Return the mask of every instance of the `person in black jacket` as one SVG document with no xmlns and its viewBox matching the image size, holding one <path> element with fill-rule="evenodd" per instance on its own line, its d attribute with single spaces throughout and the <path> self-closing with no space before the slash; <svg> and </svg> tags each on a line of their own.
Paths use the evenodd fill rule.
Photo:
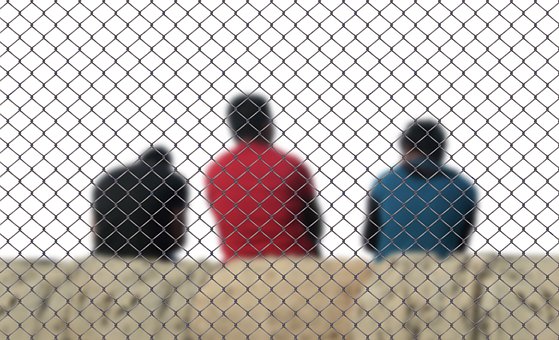
<svg viewBox="0 0 559 340">
<path fill-rule="evenodd" d="M 185 223 L 185 216 L 187 193 L 187 183 L 185 178 L 174 170 L 169 151 L 161 147 L 152 147 L 143 154 L 138 161 L 130 166 L 119 168 L 105 173 L 96 181 L 93 196 L 93 229 L 95 240 L 95 254 L 116 255 L 123 257 L 138 257 L 170 259 L 184 242 L 186 228 Z"/>
</svg>

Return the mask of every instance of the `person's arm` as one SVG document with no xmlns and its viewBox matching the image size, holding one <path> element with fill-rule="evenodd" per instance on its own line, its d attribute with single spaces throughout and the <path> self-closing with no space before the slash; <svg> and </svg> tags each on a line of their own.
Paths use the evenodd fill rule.
<svg viewBox="0 0 559 340">
<path fill-rule="evenodd" d="M 472 235 L 477 218 L 477 191 L 474 186 L 470 186 L 470 188 L 466 191 L 466 195 L 464 199 L 467 202 L 463 203 L 469 207 L 469 209 L 465 215 L 462 224 L 460 229 L 459 227 L 458 236 L 462 239 L 460 246 L 455 251 L 461 252 L 465 251 L 467 247 L 469 240 L 470 236 Z"/>
<path fill-rule="evenodd" d="M 311 240 L 313 244 L 313 255 L 319 255 L 319 248 L 320 242 L 323 232 L 323 227 L 322 222 L 320 217 L 321 215 L 316 198 L 314 197 L 302 197 L 305 202 L 306 206 L 301 215 L 301 222 L 305 225 L 307 230 L 306 234 Z"/>
<path fill-rule="evenodd" d="M 167 229 L 167 231 L 174 240 L 176 240 L 176 247 L 184 245 L 186 238 L 186 206 L 182 207 L 177 207 L 170 209 L 174 217 L 173 221 Z"/>
<path fill-rule="evenodd" d="M 116 184 L 118 178 L 124 174 L 122 170 L 115 171 L 113 172 L 102 172 L 93 184 L 91 207 L 92 212 L 91 217 L 91 228 L 94 238 L 94 245 L 96 249 L 101 246 L 103 247 L 107 237 L 112 233 L 115 227 L 106 220 L 106 216 L 116 205 L 115 198 L 110 199 L 110 188 Z"/>
<path fill-rule="evenodd" d="M 460 246 L 455 251 L 461 252 L 465 251 L 469 242 L 469 239 L 473 232 L 475 224 L 476 224 L 477 210 L 476 206 L 474 205 L 468 214 L 466 214 L 462 223 L 462 227 L 459 230 L 458 236 L 462 239 Z"/>
<path fill-rule="evenodd" d="M 366 219 L 364 224 L 363 239 L 365 249 L 366 249 L 375 254 L 378 252 L 378 241 L 380 230 L 380 210 L 378 202 L 370 194 L 367 195 L 366 210 Z"/>
<path fill-rule="evenodd" d="M 91 207 L 92 212 L 91 217 L 91 230 L 94 236 L 94 247 L 98 247 L 102 242 L 99 237 L 99 223 L 101 220 L 101 216 L 98 205 L 101 198 L 102 190 L 94 183 L 92 198 Z"/>
<path fill-rule="evenodd" d="M 470 213 L 466 215 L 463 224 L 462 228 L 460 228 L 461 232 L 459 236 L 462 240 L 461 244 L 460 245 L 456 250 L 456 251 L 461 252 L 465 251 L 467 246 L 469 242 L 470 237 L 473 232 L 474 224 L 475 226 L 476 209 L 473 209 Z"/>
<path fill-rule="evenodd" d="M 295 217 L 305 226 L 306 230 L 304 236 L 312 241 L 313 247 L 310 253 L 316 256 L 320 256 L 320 244 L 323 233 L 323 224 L 321 218 L 322 215 L 316 198 L 317 196 L 317 189 L 312 185 L 311 173 L 305 164 L 301 163 L 292 175 L 296 184 L 293 186 L 298 189 L 294 193 L 301 201 L 304 207 L 300 213 Z"/>
<path fill-rule="evenodd" d="M 167 227 L 167 231 L 172 238 L 176 241 L 175 247 L 178 247 L 184 245 L 186 238 L 186 228 L 187 222 L 186 218 L 187 206 L 187 190 L 185 182 L 181 188 L 177 190 L 176 196 L 174 200 L 174 204 L 170 209 L 173 216 L 173 220 L 171 224 Z"/>
</svg>

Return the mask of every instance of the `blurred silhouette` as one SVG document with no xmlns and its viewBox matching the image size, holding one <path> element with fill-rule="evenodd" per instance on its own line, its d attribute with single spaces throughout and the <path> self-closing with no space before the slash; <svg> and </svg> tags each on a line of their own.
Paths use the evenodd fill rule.
<svg viewBox="0 0 559 340">
<path fill-rule="evenodd" d="M 185 215 L 187 192 L 187 183 L 185 178 L 176 172 L 172 164 L 169 151 L 161 147 L 155 147 L 147 150 L 138 161 L 128 167 L 122 167 L 101 175 L 95 185 L 93 197 L 93 229 L 95 237 L 95 253 L 100 254 L 133 257 L 140 256 L 154 258 L 171 259 L 174 252 L 179 249 L 184 240 L 185 228 Z"/>
<path fill-rule="evenodd" d="M 234 146 L 222 152 L 209 167 L 207 173 L 208 184 L 207 195 L 217 222 L 218 233 L 222 240 L 220 248 L 226 261 L 234 257 L 253 257 L 261 255 L 293 255 L 318 254 L 318 246 L 322 228 L 316 200 L 316 190 L 311 184 L 310 173 L 305 164 L 293 155 L 285 153 L 272 146 L 273 130 L 272 119 L 266 98 L 256 95 L 241 95 L 234 98 L 229 104 L 227 122 L 236 138 Z"/>
<path fill-rule="evenodd" d="M 386 173 L 381 175 L 368 196 L 367 209 L 368 216 L 364 228 L 364 246 L 381 259 L 390 254 L 416 250 L 432 252 L 444 257 L 455 251 L 464 251 L 467 240 L 473 230 L 476 207 L 477 194 L 473 183 L 465 176 L 443 164 L 444 149 L 446 137 L 443 129 L 436 121 L 422 119 L 412 123 L 399 140 L 403 156 L 402 162 Z"/>
</svg>

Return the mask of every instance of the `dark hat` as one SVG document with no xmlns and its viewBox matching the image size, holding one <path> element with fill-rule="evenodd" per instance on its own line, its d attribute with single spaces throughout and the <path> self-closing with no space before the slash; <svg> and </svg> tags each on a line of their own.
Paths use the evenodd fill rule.
<svg viewBox="0 0 559 340">
<path fill-rule="evenodd" d="M 156 164 L 161 162 L 170 163 L 172 162 L 170 151 L 168 148 L 161 146 L 152 146 L 141 155 L 141 160 L 148 164 Z"/>
</svg>

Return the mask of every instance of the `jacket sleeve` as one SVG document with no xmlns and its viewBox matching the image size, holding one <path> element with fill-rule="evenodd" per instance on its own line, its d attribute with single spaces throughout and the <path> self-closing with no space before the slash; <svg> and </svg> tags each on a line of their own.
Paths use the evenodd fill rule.
<svg viewBox="0 0 559 340">
<path fill-rule="evenodd" d="M 367 195 L 366 210 L 366 218 L 363 229 L 364 229 L 362 234 L 363 236 L 364 247 L 375 255 L 378 251 L 378 242 L 380 230 L 380 208 L 378 203 L 371 194 Z"/>
<path fill-rule="evenodd" d="M 458 236 L 463 240 L 460 245 L 457 249 L 457 251 L 461 252 L 465 250 L 469 242 L 469 239 L 473 232 L 476 223 L 478 210 L 477 209 L 477 192 L 475 187 L 471 186 L 467 192 L 466 197 L 469 208 L 468 212 L 464 215 L 464 219 L 461 227 L 459 230 Z"/>
<path fill-rule="evenodd" d="M 314 252 L 317 256 L 319 247 L 323 231 L 323 226 L 321 221 L 319 208 L 316 199 L 312 198 L 306 202 L 306 207 L 302 214 L 302 223 L 306 226 L 307 230 L 307 235 L 311 240 L 314 246 Z"/>
<path fill-rule="evenodd" d="M 304 207 L 301 212 L 297 217 L 306 228 L 305 236 L 309 238 L 313 245 L 312 254 L 319 255 L 319 248 L 324 229 L 319 205 L 317 199 L 317 191 L 312 182 L 310 172 L 306 165 L 301 162 L 292 175 L 297 189 L 295 195 L 301 200 Z"/>
<path fill-rule="evenodd" d="M 101 195 L 101 191 L 97 185 L 96 182 L 93 187 L 92 194 L 91 206 L 92 210 L 92 217 L 91 226 L 94 227 L 98 224 L 101 219 L 100 213 L 98 207 L 98 202 L 100 199 Z"/>
</svg>

